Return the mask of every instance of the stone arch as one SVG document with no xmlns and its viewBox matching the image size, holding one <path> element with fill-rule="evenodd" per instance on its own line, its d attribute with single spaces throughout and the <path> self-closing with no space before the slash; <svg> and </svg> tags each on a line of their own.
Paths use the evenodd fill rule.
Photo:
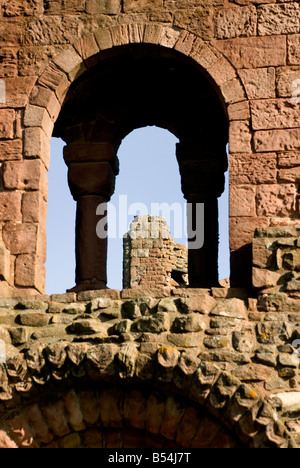
<svg viewBox="0 0 300 468">
<path fill-rule="evenodd" d="M 238 448 L 242 446 L 237 437 L 204 410 L 177 397 L 139 388 L 121 388 L 102 384 L 95 389 L 83 388 L 72 388 L 58 393 L 55 397 L 45 395 L 37 401 L 26 404 L 21 408 L 7 415 L 0 430 L 0 447 L 15 448 L 117 448 Z"/>
<path fill-rule="evenodd" d="M 25 110 L 25 145 L 24 154 L 25 158 L 39 157 L 42 163 L 39 169 L 45 179 L 44 165 L 47 169 L 49 165 L 49 141 L 56 121 L 68 91 L 72 83 L 92 67 L 101 61 L 103 56 L 109 56 L 111 51 L 133 44 L 146 44 L 162 47 L 167 50 L 171 50 L 186 57 L 201 68 L 216 93 L 220 98 L 225 113 L 230 116 L 230 106 L 246 100 L 244 89 L 234 67 L 230 63 L 220 52 L 197 36 L 185 30 L 163 26 L 159 24 L 137 24 L 133 23 L 105 29 L 101 29 L 90 35 L 76 41 L 74 45 L 70 46 L 55 58 L 48 66 L 36 82 Z M 37 243 L 42 246 L 35 259 L 35 276 L 44 277 L 40 273 L 45 257 L 45 230 L 42 225 L 38 235 Z M 37 289 L 43 293 L 43 281 L 36 279 Z M 101 289 L 99 285 L 95 284 L 92 289 Z M 200 286 L 196 281 L 195 286 Z M 209 211 L 215 211 L 215 207 Z M 41 224 L 46 223 L 43 219 Z M 212 264 L 217 262 L 207 262 Z M 216 276 L 215 271 L 212 276 Z"/>
<path fill-rule="evenodd" d="M 181 354 L 173 348 L 162 347 L 150 355 L 142 354 L 134 343 L 92 345 L 86 342 L 76 343 L 54 341 L 50 344 L 36 343 L 27 352 L 18 354 L 7 360 L 6 367 L 0 365 L 0 402 L 3 415 L 0 419 L 0 447 L 37 447 L 50 444 L 62 447 L 90 444 L 86 440 L 97 440 L 104 447 L 109 439 L 111 444 L 124 444 L 122 433 L 124 428 L 130 429 L 129 438 L 125 445 L 132 448 L 137 441 L 151 447 L 182 447 L 186 448 L 217 447 L 296 447 L 293 439 L 270 404 L 250 387 L 228 373 L 209 363 L 196 363 L 192 351 Z"/>
</svg>

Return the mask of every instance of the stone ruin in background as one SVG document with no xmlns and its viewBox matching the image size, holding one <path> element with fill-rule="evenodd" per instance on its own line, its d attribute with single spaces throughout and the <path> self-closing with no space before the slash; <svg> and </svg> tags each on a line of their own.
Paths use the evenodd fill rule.
<svg viewBox="0 0 300 468">
<path fill-rule="evenodd" d="M 165 220 L 159 217 L 149 216 L 137 216 L 131 224 L 129 233 L 124 237 L 123 276 L 123 289 L 139 287 L 153 289 L 161 287 L 179 287 L 188 286 L 188 250 L 186 246 L 175 243 L 171 236 L 170 229 Z"/>
</svg>

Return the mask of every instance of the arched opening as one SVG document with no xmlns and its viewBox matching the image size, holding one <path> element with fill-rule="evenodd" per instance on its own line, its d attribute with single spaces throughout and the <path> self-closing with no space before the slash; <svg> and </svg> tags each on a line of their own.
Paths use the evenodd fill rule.
<svg viewBox="0 0 300 468">
<path fill-rule="evenodd" d="M 68 388 L 54 388 L 55 392 L 45 392 L 39 398 L 38 391 L 34 401 L 27 401 L 21 408 L 17 408 L 0 419 L 0 448 L 103 448 L 107 449 L 152 448 L 162 449 L 221 448 L 243 448 L 247 445 L 241 442 L 233 430 L 228 429 L 224 423 L 208 412 L 205 408 L 177 395 L 148 387 L 120 387 L 100 383 L 90 386 L 84 385 Z"/>
<path fill-rule="evenodd" d="M 103 55 L 101 61 L 74 82 L 70 89 L 55 126 L 54 135 L 62 138 L 67 144 L 64 151 L 65 160 L 69 168 L 69 185 L 73 196 L 77 203 L 76 240 L 76 291 L 91 289 L 102 289 L 107 287 L 107 239 L 95 236 L 95 227 L 100 218 L 96 216 L 98 205 L 105 206 L 115 191 L 115 179 L 119 172 L 118 150 L 123 139 L 135 129 L 153 125 L 168 130 L 180 140 L 176 147 L 176 155 L 180 171 L 182 192 L 190 207 L 189 226 L 193 232 L 189 234 L 189 283 L 191 287 L 210 287 L 218 285 L 218 253 L 219 235 L 218 199 L 224 191 L 224 175 L 228 167 L 226 148 L 228 141 L 228 121 L 223 106 L 213 85 L 200 67 L 179 53 L 159 46 L 134 45 L 115 48 Z M 195 247 L 194 236 L 198 234 L 194 218 L 199 205 L 205 205 L 205 217 L 203 225 L 204 246 Z M 104 209 L 101 215 L 103 219 L 106 214 Z"/>
<path fill-rule="evenodd" d="M 177 138 L 166 130 L 155 127 L 147 127 L 133 132 L 124 139 L 118 151 L 118 156 L 120 163 L 120 173 L 116 182 L 116 189 L 111 201 L 115 218 L 112 223 L 109 218 L 108 249 L 108 287 L 112 289 L 122 289 L 123 236 L 128 230 L 128 224 L 132 219 L 133 213 L 128 213 L 133 204 L 140 203 L 147 207 L 146 214 L 151 213 L 151 204 L 156 203 L 180 204 L 184 213 L 184 200 L 180 186 L 180 176 L 175 155 Z M 46 294 L 64 293 L 74 283 L 75 259 L 75 235 L 74 230 L 76 211 L 76 205 L 67 186 L 67 167 L 62 158 L 64 143 L 61 139 L 53 138 L 51 142 L 51 161 L 48 177 L 49 186 L 48 205 L 47 234 Z M 230 277 L 230 255 L 229 250 L 228 207 L 229 178 L 226 172 L 225 190 L 219 200 L 219 225 L 220 229 L 219 250 L 219 280 L 224 280 Z M 176 229 L 172 223 L 171 232 L 176 243 L 183 244 L 187 243 L 185 228 L 181 223 Z M 60 259 L 58 269 L 57 258 Z M 177 236 L 181 231 L 182 237 Z M 126 205 L 127 212 L 123 212 Z M 176 219 L 172 218 L 173 224 Z"/>
</svg>

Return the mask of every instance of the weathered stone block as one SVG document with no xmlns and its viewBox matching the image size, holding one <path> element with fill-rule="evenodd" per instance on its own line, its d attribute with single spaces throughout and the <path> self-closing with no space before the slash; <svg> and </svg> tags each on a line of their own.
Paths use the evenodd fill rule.
<svg viewBox="0 0 300 468">
<path fill-rule="evenodd" d="M 227 104 L 231 104 L 236 103 L 242 101 L 246 99 L 244 88 L 241 83 L 239 79 L 234 79 L 230 81 L 225 83 L 226 84 L 221 85 L 221 91 L 225 101 Z"/>
<path fill-rule="evenodd" d="M 261 36 L 281 34 L 293 34 L 299 32 L 300 12 L 300 8 L 298 3 L 294 2 L 292 3 L 284 4 L 260 5 L 258 9 L 258 32 Z"/>
<path fill-rule="evenodd" d="M 127 13 L 137 13 L 146 11 L 159 9 L 163 9 L 163 0 L 124 0 L 124 12 Z"/>
<path fill-rule="evenodd" d="M 31 327 L 42 327 L 48 325 L 50 320 L 50 316 L 44 312 L 31 310 L 33 311 L 26 311 L 22 312 L 17 316 L 17 320 L 21 325 Z"/>
<path fill-rule="evenodd" d="M 25 127 L 39 127 L 43 129 L 48 138 L 50 138 L 52 134 L 53 130 L 53 123 L 50 118 L 50 116 L 46 109 L 37 106 L 27 105 L 24 116 L 24 123 Z"/>
<path fill-rule="evenodd" d="M 16 346 L 27 343 L 32 333 L 32 329 L 25 327 L 10 327 L 9 331 L 13 345 Z"/>
<path fill-rule="evenodd" d="M 78 54 L 73 48 L 68 48 L 62 52 L 54 59 L 54 63 L 63 71 L 68 74 L 74 74 L 71 76 L 79 76 L 85 69 L 82 58 Z"/>
<path fill-rule="evenodd" d="M 86 9 L 87 13 L 92 14 L 117 14 L 121 12 L 121 0 L 103 0 L 100 2 L 97 0 L 88 0 L 86 3 Z"/>
<path fill-rule="evenodd" d="M 12 140 L 10 141 L 0 141 L 0 161 L 6 161 L 21 160 L 22 158 L 22 153 L 23 145 L 21 140 Z"/>
<path fill-rule="evenodd" d="M 300 66 L 295 66 L 293 67 L 284 67 L 277 69 L 276 79 L 276 83 L 277 93 L 279 97 L 284 97 L 291 98 L 291 97 L 297 88 L 294 87 L 293 84 L 296 83 L 299 78 L 300 74 Z"/>
<path fill-rule="evenodd" d="M 250 364 L 243 366 L 239 367 L 233 370 L 233 375 L 242 381 L 267 381 L 275 377 L 275 371 L 272 369 L 267 367 L 260 364 Z"/>
<path fill-rule="evenodd" d="M 234 8 L 225 8 L 219 10 L 216 16 L 216 37 L 219 39 L 225 39 L 234 38 L 242 36 L 255 36 L 256 34 L 257 19 L 256 8 L 252 6 L 244 6 L 246 7 Z"/>
<path fill-rule="evenodd" d="M 173 346 L 175 346 L 181 348 L 197 348 L 199 347 L 199 343 L 203 338 L 203 334 L 204 333 L 201 332 L 197 333 L 184 333 L 168 334 L 167 337 L 167 341 Z"/>
<path fill-rule="evenodd" d="M 252 136 L 250 130 L 249 123 L 244 121 L 238 122 L 240 121 L 231 122 L 230 129 L 230 153 L 251 153 L 251 144 Z"/>
<path fill-rule="evenodd" d="M 99 398 L 100 416 L 104 427 L 110 427 L 117 428 L 122 427 L 122 417 L 121 410 L 122 392 L 119 388 L 115 388 L 102 391 Z"/>
<path fill-rule="evenodd" d="M 259 69 L 246 69 L 238 71 L 241 78 L 246 90 L 247 96 L 250 99 L 261 99 L 274 98 L 276 97 L 275 84 L 275 68 L 261 68 Z"/>
<path fill-rule="evenodd" d="M 300 250 L 298 249 L 287 249 L 283 250 L 278 250 L 277 253 L 277 260 L 278 268 L 280 268 L 291 271 L 300 271 Z"/>
<path fill-rule="evenodd" d="M 243 332 L 234 332 L 233 335 L 232 339 L 233 347 L 234 347 L 236 351 L 243 353 L 252 353 L 255 349 L 257 345 L 257 343 L 255 337 L 251 333 Z"/>
<path fill-rule="evenodd" d="M 176 300 L 175 300 L 171 298 L 168 298 L 160 300 L 157 306 L 157 312 L 164 312 L 171 313 L 175 313 L 178 311 L 176 303 Z"/>
<path fill-rule="evenodd" d="M 269 226 L 269 222 L 268 218 L 262 217 L 245 218 L 243 217 L 230 217 L 230 229 L 231 237 L 230 241 L 232 250 L 236 250 L 243 247 L 248 244 L 248 246 L 252 242 L 255 230 L 259 227 L 264 227 Z"/>
<path fill-rule="evenodd" d="M 36 402 L 26 408 L 25 412 L 27 418 L 30 425 L 33 429 L 37 438 L 41 443 L 48 444 L 53 440 L 53 436 L 50 432 L 48 424 L 45 420 L 40 408 Z"/>
<path fill-rule="evenodd" d="M 16 222 L 21 221 L 21 214 L 20 210 L 21 206 L 21 194 L 16 192 L 0 192 L 0 221 L 14 221 Z"/>
<path fill-rule="evenodd" d="M 56 403 L 50 404 L 41 409 L 46 416 L 52 430 L 57 436 L 62 437 L 70 433 L 70 429 L 68 425 L 67 416 L 65 410 L 64 404 L 62 400 L 60 400 Z"/>
<path fill-rule="evenodd" d="M 14 127 L 16 115 L 15 117 L 15 111 L 13 110 L 8 109 L 6 110 L 0 110 L 0 138 L 3 139 L 13 139 L 15 134 Z"/>
<path fill-rule="evenodd" d="M 287 152 L 285 153 L 280 153 L 278 159 L 278 164 L 279 168 L 288 168 L 296 166 L 300 166 L 300 152 Z"/>
<path fill-rule="evenodd" d="M 170 318 L 168 314 L 162 313 L 158 313 L 153 316 L 149 317 L 145 317 L 138 320 L 134 325 L 134 329 L 137 331 L 155 333 L 161 333 L 169 330 L 170 326 Z"/>
<path fill-rule="evenodd" d="M 179 424 L 182 418 L 184 411 L 184 409 L 180 403 L 170 396 L 167 400 L 166 405 L 165 411 L 165 415 L 162 422 L 161 431 L 162 435 L 169 440 L 173 440 L 175 439 Z"/>
<path fill-rule="evenodd" d="M 300 166 L 298 167 L 296 167 L 279 171 L 279 181 L 282 182 L 289 183 L 287 182 L 299 184 L 300 182 Z"/>
<path fill-rule="evenodd" d="M 158 351 L 157 354 L 157 361 L 160 366 L 161 367 L 165 369 L 173 369 L 177 366 L 180 356 L 180 352 L 174 348 L 162 346 Z"/>
<path fill-rule="evenodd" d="M 118 346 L 111 344 L 103 344 L 89 349 L 87 353 L 87 360 L 89 373 L 91 377 L 97 379 L 101 378 L 101 374 L 107 375 L 114 375 L 114 365 L 113 365 L 116 355 L 119 350 Z"/>
<path fill-rule="evenodd" d="M 212 337 L 205 337 L 203 341 L 203 343 L 207 348 L 212 349 L 218 349 L 227 348 L 231 346 L 231 342 L 228 336 L 214 336 Z"/>
<path fill-rule="evenodd" d="M 214 310 L 212 311 L 211 315 L 214 316 L 233 318 L 242 320 L 246 320 L 247 318 L 247 310 L 244 301 L 243 301 L 239 299 L 228 299 L 223 302 L 218 304 Z"/>
<path fill-rule="evenodd" d="M 208 295 L 199 295 L 191 296 L 189 299 L 189 306 L 192 311 L 207 315 L 209 315 L 211 311 L 215 308 L 216 304 L 216 300 L 212 297 L 207 294 Z"/>
<path fill-rule="evenodd" d="M 22 162 L 8 162 L 5 164 L 4 177 L 4 184 L 7 189 L 26 190 L 41 190 L 45 197 L 46 196 L 47 186 L 47 177 L 46 168 L 40 160 L 26 160 Z"/>
<path fill-rule="evenodd" d="M 281 277 L 279 273 L 268 270 L 266 270 L 258 268 L 253 268 L 253 274 L 252 278 L 253 282 L 253 287 L 259 289 L 263 289 L 277 286 Z"/>
<path fill-rule="evenodd" d="M 297 35 L 292 35 L 288 37 L 288 63 L 291 65 L 299 65 L 300 63 L 300 54 L 299 50 L 300 40 L 300 36 L 299 34 Z"/>
<path fill-rule="evenodd" d="M 10 107 L 15 109 L 16 108 L 20 108 L 25 107 L 28 102 L 29 97 L 34 85 L 36 80 L 35 77 L 15 77 L 13 78 L 6 78 L 5 81 L 5 104 L 0 103 L 0 108 L 6 108 Z"/>
<path fill-rule="evenodd" d="M 40 158 L 43 162 L 47 168 L 49 168 L 50 158 L 50 141 L 49 137 L 45 133 L 43 128 L 31 127 L 25 129 L 24 148 L 24 153 L 26 157 L 31 158 Z M 52 126 L 52 122 L 50 125 Z"/>
<path fill-rule="evenodd" d="M 216 48 L 224 54 L 235 67 L 239 69 L 244 68 L 259 68 L 283 66 L 286 66 L 286 56 L 287 52 L 286 47 L 286 36 L 267 36 L 265 37 L 253 37 L 214 41 L 212 43 Z"/>
<path fill-rule="evenodd" d="M 228 114 L 231 122 L 232 121 L 250 120 L 250 111 L 249 104 L 247 101 L 245 101 L 234 103 L 228 106 Z"/>
<path fill-rule="evenodd" d="M 43 13 L 43 4 L 42 0 L 4 0 L 2 5 L 3 11 L 4 16 L 8 17 L 29 16 L 33 16 L 38 15 Z"/>
<path fill-rule="evenodd" d="M 259 131 L 255 132 L 254 137 L 254 145 L 255 151 L 260 152 L 285 151 L 295 151 L 299 150 L 300 128 L 296 128 L 294 129 L 277 130 Z"/>
<path fill-rule="evenodd" d="M 36 223 L 40 222 L 44 227 L 46 224 L 47 210 L 47 206 L 46 202 L 43 197 L 39 192 L 27 192 L 23 194 L 22 203 L 22 219 L 24 223 Z"/>
<path fill-rule="evenodd" d="M 83 335 L 91 335 L 95 334 L 100 333 L 104 336 L 107 334 L 106 329 L 100 321 L 93 319 L 81 319 L 76 321 L 67 328 L 68 333 Z"/>
<path fill-rule="evenodd" d="M 98 400 L 98 396 L 95 392 L 87 390 L 88 391 L 83 391 L 80 393 L 81 401 L 81 410 L 84 421 L 90 426 L 93 426 L 97 422 L 100 417 L 100 410 Z"/>
<path fill-rule="evenodd" d="M 264 154 L 231 154 L 229 159 L 230 171 L 230 181 L 231 185 L 239 185 L 276 184 L 277 180 L 277 157 L 276 153 L 266 153 Z M 231 190 L 233 190 L 232 186 Z"/>
<path fill-rule="evenodd" d="M 45 267 L 43 262 L 41 258 L 31 254 L 18 255 L 16 262 L 15 275 L 15 285 L 22 287 L 30 287 L 35 288 L 41 293 L 43 293 L 45 289 Z M 24 239 L 24 245 L 23 250 L 35 250 L 35 245 L 29 245 L 26 249 L 26 242 Z M 22 243 L 23 242 L 19 241 L 19 248 L 17 243 L 17 248 L 22 249 Z"/>
<path fill-rule="evenodd" d="M 220 86 L 235 79 L 236 77 L 236 72 L 235 70 L 229 62 L 223 57 L 222 57 L 214 63 L 209 69 L 209 72 L 211 76 L 219 86 Z"/>
<path fill-rule="evenodd" d="M 246 187 L 232 186 L 230 193 L 230 205 L 231 209 L 230 214 L 231 216 L 235 216 L 252 217 L 256 215 L 255 192 L 255 189 L 251 187 Z"/>
<path fill-rule="evenodd" d="M 203 319 L 197 314 L 191 314 L 184 317 L 177 317 L 174 322 L 172 327 L 172 331 L 176 333 L 182 333 L 187 332 L 187 333 L 203 331 L 206 327 L 206 325 Z"/>
<path fill-rule="evenodd" d="M 279 356 L 279 364 L 282 366 L 286 367 L 299 368 L 299 358 L 298 356 L 294 354 L 280 353 Z"/>
<path fill-rule="evenodd" d="M 12 46 L 16 47 L 21 45 L 23 41 L 23 27 L 22 22 L 13 19 L 11 20 L 6 20 L 5 22 L 1 21 L 0 26 L 0 39 L 1 43 L 6 45 L 7 46 Z"/>
<path fill-rule="evenodd" d="M 71 434 L 66 436 L 61 440 L 60 444 L 60 448 L 67 449 L 76 449 L 83 448 L 80 436 L 78 433 L 73 433 Z"/>
<path fill-rule="evenodd" d="M 272 249 L 272 244 L 269 240 L 261 238 L 255 238 L 252 243 L 253 247 L 252 249 L 253 255 L 253 264 L 255 267 L 264 268 L 269 268 L 271 265 L 274 257 L 274 253 Z"/>
<path fill-rule="evenodd" d="M 277 322 L 269 322 L 261 323 L 257 324 L 257 332 L 258 342 L 262 344 L 281 344 L 283 340 L 288 339 L 288 335 L 285 324 L 279 321 Z"/>
<path fill-rule="evenodd" d="M 17 51 L 13 48 L 7 48 L 3 47 L 1 51 L 1 56 L 2 62 L 0 65 L 0 76 L 4 78 L 5 77 L 13 77 L 17 76 L 18 72 L 18 68 L 17 64 L 18 60 Z"/>
<path fill-rule="evenodd" d="M 3 239 L 9 251 L 13 254 L 31 254 L 36 252 L 37 238 L 38 230 L 37 225 L 33 224 L 18 224 L 10 222 L 5 225 L 3 233 Z"/>
<path fill-rule="evenodd" d="M 37 442 L 34 437 L 33 431 L 26 419 L 25 414 L 21 413 L 9 419 L 6 423 L 9 429 L 9 431 L 17 445 L 22 448 L 39 448 L 39 444 Z"/>
<path fill-rule="evenodd" d="M 211 9 L 207 9 L 203 8 L 189 9 L 179 10 L 175 11 L 174 18 L 174 25 L 181 28 L 185 29 L 187 23 L 189 25 L 189 31 L 194 33 L 204 40 L 209 40 L 213 38 L 214 34 L 213 12 Z"/>
<path fill-rule="evenodd" d="M 250 103 L 252 118 L 252 126 L 254 130 L 284 128 L 291 128 L 299 126 L 299 105 L 290 99 L 283 99 L 269 100 L 263 99 L 265 100 L 257 100 Z"/>
<path fill-rule="evenodd" d="M 286 185 L 263 185 L 258 187 L 257 192 L 257 212 L 258 216 L 273 216 L 286 217 L 293 216 L 296 211 L 296 204 L 295 204 L 297 192 L 295 185 L 290 184 L 290 185 L 284 184 Z"/>
</svg>

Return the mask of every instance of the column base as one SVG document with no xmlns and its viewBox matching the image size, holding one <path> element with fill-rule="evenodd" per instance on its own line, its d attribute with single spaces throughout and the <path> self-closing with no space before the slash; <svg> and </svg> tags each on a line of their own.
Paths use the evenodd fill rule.
<svg viewBox="0 0 300 468">
<path fill-rule="evenodd" d="M 73 292 L 77 293 L 87 291 L 93 291 L 100 290 L 109 289 L 104 281 L 94 280 L 88 280 L 81 282 L 78 284 L 73 288 L 69 290 L 66 291 L 69 292 Z"/>
</svg>

